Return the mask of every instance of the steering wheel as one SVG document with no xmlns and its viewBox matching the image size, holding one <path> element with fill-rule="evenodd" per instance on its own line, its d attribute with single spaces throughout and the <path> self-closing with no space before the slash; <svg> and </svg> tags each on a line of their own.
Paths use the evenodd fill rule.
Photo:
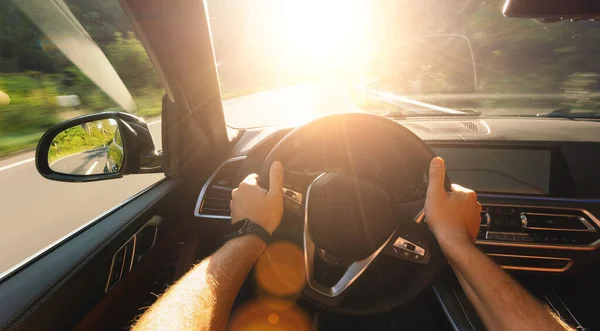
<svg viewBox="0 0 600 331">
<path fill-rule="evenodd" d="M 411 300 L 431 284 L 446 262 L 437 242 L 425 223 L 423 210 L 429 164 L 435 154 L 412 132 L 395 122 L 375 115 L 360 113 L 346 113 L 322 117 L 292 130 L 274 147 L 263 163 L 259 176 L 261 186 L 268 187 L 269 169 L 274 160 L 284 164 L 284 207 L 303 221 L 302 236 L 306 277 L 306 284 L 302 291 L 303 297 L 316 306 L 343 313 L 368 313 L 385 311 Z M 352 170 L 355 155 L 366 152 L 388 158 L 399 173 L 398 183 L 384 187 L 374 181 L 355 176 L 352 171 L 340 171 L 324 169 L 311 169 L 307 171 L 294 171 L 287 168 L 297 154 L 324 156 L 341 151 Z M 450 189 L 450 182 L 446 176 L 446 190 Z"/>
</svg>

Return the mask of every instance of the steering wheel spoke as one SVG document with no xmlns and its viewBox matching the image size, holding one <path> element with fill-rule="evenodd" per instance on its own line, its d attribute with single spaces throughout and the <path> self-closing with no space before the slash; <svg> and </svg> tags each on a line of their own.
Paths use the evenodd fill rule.
<svg viewBox="0 0 600 331">
<path fill-rule="evenodd" d="M 394 236 L 395 231 L 376 249 L 369 255 L 361 259 L 347 263 L 342 259 L 334 258 L 339 261 L 335 264 L 347 264 L 346 268 L 337 282 L 332 286 L 325 285 L 320 282 L 316 276 L 318 265 L 326 265 L 332 262 L 327 262 L 328 258 L 323 258 L 328 254 L 315 244 L 310 233 L 309 218 L 309 208 L 308 203 L 313 186 L 317 181 L 326 182 L 333 180 L 339 175 L 334 172 L 325 172 L 316 176 L 306 190 L 305 200 L 304 227 L 303 237 L 304 245 L 305 268 L 307 279 L 307 283 L 310 288 L 320 294 L 332 298 L 337 297 L 349 287 L 367 268 L 383 250 L 387 247 Z M 317 259 L 321 259 L 323 263 L 317 263 Z"/>
<path fill-rule="evenodd" d="M 316 259 L 320 257 L 316 254 L 318 249 L 308 233 L 308 227 L 305 223 L 304 232 L 304 246 L 305 266 L 307 281 L 310 288 L 322 295 L 333 298 L 338 296 L 348 288 L 367 268 L 384 249 L 384 248 L 388 246 L 394 235 L 390 236 L 378 249 L 365 259 L 350 263 L 338 281 L 332 286 L 322 285 L 315 276 L 316 271 Z"/>
</svg>

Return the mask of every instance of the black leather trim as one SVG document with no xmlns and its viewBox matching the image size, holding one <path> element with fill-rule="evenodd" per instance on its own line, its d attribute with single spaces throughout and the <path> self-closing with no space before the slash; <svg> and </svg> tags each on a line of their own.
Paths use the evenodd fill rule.
<svg viewBox="0 0 600 331">
<path fill-rule="evenodd" d="M 58 305 L 67 310 L 62 315 L 46 314 L 47 318 L 54 315 L 52 320 L 43 318 L 45 316 L 36 316 L 35 320 L 36 324 L 44 329 L 72 328 L 76 322 L 68 319 L 78 317 L 77 311 L 84 309 L 86 305 L 78 305 L 76 299 L 85 300 L 86 293 L 63 293 L 59 296 L 57 291 L 90 262 L 106 247 L 129 225 L 136 221 L 139 216 L 148 211 L 166 194 L 176 185 L 175 179 L 166 179 L 157 183 L 135 198 L 118 206 L 107 215 L 72 236 L 6 277 L 0 284 L 0 329 L 16 328 L 31 329 L 32 325 L 21 324 L 49 299 L 58 300 Z M 50 321 L 55 325 L 43 324 Z M 87 286 L 95 291 L 95 287 Z M 67 313 L 72 310 L 72 314 Z"/>
</svg>

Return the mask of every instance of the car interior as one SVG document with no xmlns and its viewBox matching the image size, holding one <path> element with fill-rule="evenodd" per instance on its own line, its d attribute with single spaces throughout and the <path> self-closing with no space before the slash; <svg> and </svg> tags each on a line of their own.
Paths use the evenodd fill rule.
<svg viewBox="0 0 600 331">
<path fill-rule="evenodd" d="M 122 6 L 151 59 L 167 92 L 162 103 L 162 137 L 152 137 L 143 119 L 120 112 L 105 112 L 69 120 L 48 131 L 40 140 L 35 156 L 38 173 L 50 180 L 77 182 L 106 180 L 144 173 L 165 173 L 165 178 L 76 230 L 49 249 L 12 268 L 0 281 L 0 330 L 120 330 L 129 328 L 155 299 L 196 264 L 223 245 L 225 236 L 237 229 L 231 224 L 230 193 L 247 174 L 257 173 L 262 187 L 268 187 L 268 168 L 276 160 L 284 164 L 284 216 L 273 241 L 293 244 L 289 257 L 272 261 L 270 278 L 283 282 L 300 272 L 303 288 L 273 294 L 261 288 L 256 269 L 248 276 L 234 305 L 232 317 L 258 296 L 272 296 L 291 303 L 294 308 L 274 307 L 284 317 L 287 309 L 303 316 L 312 330 L 486 330 L 429 230 L 423 210 L 429 162 L 436 154 L 447 161 L 446 189 L 455 180 L 477 192 L 482 208 L 478 247 L 570 326 L 600 330 L 595 304 L 600 288 L 593 285 L 600 275 L 600 176 L 600 133 L 597 120 L 575 120 L 558 117 L 487 118 L 479 115 L 389 118 L 363 113 L 342 113 L 321 117 L 304 124 L 235 129 L 226 126 L 205 5 L 202 1 L 120 0 Z M 111 159 L 108 174 L 69 175 L 56 172 L 48 162 L 48 151 L 55 136 L 65 129 L 105 119 L 118 128 L 119 143 L 114 152 L 122 158 Z M 507 1 L 504 14 L 511 17 L 584 18 L 600 16 L 593 2 L 578 1 L 586 11 L 568 12 L 557 4 L 552 15 L 522 4 L 541 3 L 545 1 Z M 361 226 L 359 214 L 372 220 L 367 229 Z M 155 150 L 153 140 L 162 140 L 162 151 Z M 386 214 L 388 204 L 393 204 L 392 215 Z"/>
</svg>

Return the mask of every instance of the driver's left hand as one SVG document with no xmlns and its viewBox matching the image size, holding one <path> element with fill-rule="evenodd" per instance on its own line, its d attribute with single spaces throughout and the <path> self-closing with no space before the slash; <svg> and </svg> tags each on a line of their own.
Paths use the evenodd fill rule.
<svg viewBox="0 0 600 331">
<path fill-rule="evenodd" d="M 230 203 L 232 214 L 232 223 L 235 223 L 246 218 L 260 225 L 271 234 L 276 230 L 280 223 L 283 213 L 283 167 L 281 163 L 277 161 L 271 165 L 270 172 L 270 186 L 268 191 L 259 186 L 257 180 L 259 175 L 253 174 L 249 175 L 240 183 L 239 187 L 232 191 L 232 200 Z"/>
</svg>

